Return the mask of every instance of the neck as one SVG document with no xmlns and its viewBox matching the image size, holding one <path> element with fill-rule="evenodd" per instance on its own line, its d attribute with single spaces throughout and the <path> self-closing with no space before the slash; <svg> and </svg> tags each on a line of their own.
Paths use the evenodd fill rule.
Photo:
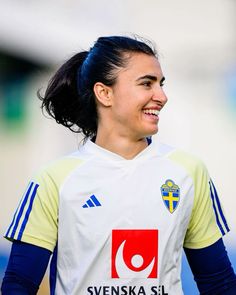
<svg viewBox="0 0 236 295">
<path fill-rule="evenodd" d="M 105 136 L 99 132 L 98 131 L 96 138 L 95 143 L 103 148 L 119 155 L 126 159 L 132 159 L 143 150 L 148 146 L 146 138 L 138 139 L 131 139 L 123 136 L 119 136 L 113 132 L 110 133 Z"/>
</svg>

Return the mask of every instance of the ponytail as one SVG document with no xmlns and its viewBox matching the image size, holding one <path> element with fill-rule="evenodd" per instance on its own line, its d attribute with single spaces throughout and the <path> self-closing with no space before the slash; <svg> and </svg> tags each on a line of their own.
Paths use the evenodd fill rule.
<svg viewBox="0 0 236 295">
<path fill-rule="evenodd" d="M 92 137 L 96 134 L 97 126 L 97 118 L 95 101 L 92 90 L 90 91 L 86 91 L 86 97 L 79 91 L 78 86 L 79 73 L 82 65 L 88 55 L 89 52 L 85 51 L 75 55 L 62 65 L 49 82 L 44 97 L 38 92 L 38 96 L 42 103 L 42 109 L 45 109 L 48 114 L 55 119 L 57 123 L 61 124 L 74 132 L 83 132 L 86 137 Z M 90 92 L 90 97 L 93 96 L 88 102 L 88 92 Z"/>
</svg>

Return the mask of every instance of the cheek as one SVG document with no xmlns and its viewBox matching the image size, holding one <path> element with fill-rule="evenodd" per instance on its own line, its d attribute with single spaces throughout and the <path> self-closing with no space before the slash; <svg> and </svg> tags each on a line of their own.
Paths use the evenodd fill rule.
<svg viewBox="0 0 236 295">
<path fill-rule="evenodd" d="M 115 97 L 113 107 L 115 112 L 121 112 L 121 111 L 126 113 L 132 106 L 133 105 L 133 101 L 132 97 L 128 92 L 128 90 L 120 91 Z"/>
<path fill-rule="evenodd" d="M 113 110 L 113 116 L 114 120 L 123 124 L 130 125 L 130 122 L 134 122 L 135 121 L 135 117 L 137 113 L 137 111 L 135 111 L 134 107 L 131 103 L 126 100 L 125 101 L 121 101 L 115 105 L 114 109 Z"/>
<path fill-rule="evenodd" d="M 130 117 L 139 116 L 142 109 L 146 103 L 147 99 L 146 98 L 147 94 L 141 93 L 135 89 L 132 89 L 132 87 L 127 87 L 123 89 L 122 90 L 122 91 L 117 92 L 115 96 L 114 97 L 113 110 L 114 114 L 116 114 L 122 117 L 126 116 L 130 118 Z"/>
</svg>

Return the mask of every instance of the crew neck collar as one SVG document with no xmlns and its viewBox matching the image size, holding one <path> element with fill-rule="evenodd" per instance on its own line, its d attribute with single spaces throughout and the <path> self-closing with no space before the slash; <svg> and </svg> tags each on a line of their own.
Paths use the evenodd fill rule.
<svg viewBox="0 0 236 295">
<path fill-rule="evenodd" d="M 141 159 L 147 155 L 149 156 L 151 151 L 157 150 L 154 147 L 155 144 L 153 142 L 151 143 L 134 157 L 131 159 L 127 159 L 118 154 L 108 150 L 100 146 L 88 139 L 84 145 L 84 148 L 90 153 L 92 153 L 97 156 L 99 155 L 104 158 L 109 158 L 110 160 L 119 161 L 123 161 L 132 162 L 138 159 Z"/>
</svg>

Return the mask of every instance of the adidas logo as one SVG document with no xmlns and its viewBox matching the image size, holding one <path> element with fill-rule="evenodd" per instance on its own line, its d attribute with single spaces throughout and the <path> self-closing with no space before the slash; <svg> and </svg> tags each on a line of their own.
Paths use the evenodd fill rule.
<svg viewBox="0 0 236 295">
<path fill-rule="evenodd" d="M 82 207 L 84 208 L 95 207 L 101 206 L 101 204 L 95 196 L 96 195 L 94 195 L 90 196 L 90 197 Z"/>
</svg>

